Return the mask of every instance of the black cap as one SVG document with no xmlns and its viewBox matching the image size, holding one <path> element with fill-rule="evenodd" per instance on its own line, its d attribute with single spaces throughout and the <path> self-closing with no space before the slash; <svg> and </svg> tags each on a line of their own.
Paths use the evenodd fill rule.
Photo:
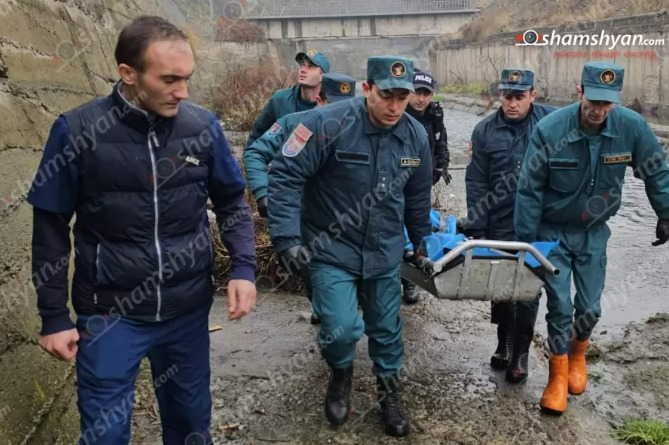
<svg viewBox="0 0 669 445">
<path fill-rule="evenodd" d="M 436 83 L 432 75 L 426 72 L 424 72 L 418 69 L 415 69 L 414 74 L 413 81 L 415 90 L 421 89 L 426 89 L 430 91 L 430 92 L 434 92 L 435 90 Z"/>
</svg>

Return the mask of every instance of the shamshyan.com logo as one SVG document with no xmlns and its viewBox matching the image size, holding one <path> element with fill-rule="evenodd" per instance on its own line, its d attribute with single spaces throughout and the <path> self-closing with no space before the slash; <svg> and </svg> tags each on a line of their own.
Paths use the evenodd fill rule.
<svg viewBox="0 0 669 445">
<path fill-rule="evenodd" d="M 549 34 L 542 34 L 532 30 L 528 30 L 516 36 L 515 46 L 543 46 L 547 45 L 562 46 L 600 46 L 607 45 L 609 50 L 615 49 L 617 45 L 626 46 L 652 46 L 665 44 L 665 38 L 649 39 L 640 34 L 632 34 L 612 35 L 603 30 L 598 34 L 559 34 L 554 30 Z"/>
</svg>

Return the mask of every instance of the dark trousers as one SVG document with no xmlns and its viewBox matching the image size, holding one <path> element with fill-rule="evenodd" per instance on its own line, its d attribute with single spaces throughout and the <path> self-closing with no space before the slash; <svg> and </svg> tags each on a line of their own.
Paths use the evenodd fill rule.
<svg viewBox="0 0 669 445">
<path fill-rule="evenodd" d="M 151 364 L 153 384 L 160 411 L 163 443 L 167 445 L 211 445 L 210 432 L 211 407 L 208 317 L 210 305 L 195 311 L 161 323 L 140 323 L 119 317 L 99 316 L 80 316 L 77 321 L 80 338 L 76 366 L 81 435 L 77 445 L 127 445 L 130 440 L 131 417 L 134 401 L 134 387 L 142 359 L 148 356 Z"/>
</svg>

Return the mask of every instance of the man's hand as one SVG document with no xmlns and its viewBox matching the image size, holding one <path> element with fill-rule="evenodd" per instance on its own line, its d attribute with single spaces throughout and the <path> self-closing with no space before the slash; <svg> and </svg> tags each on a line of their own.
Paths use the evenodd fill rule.
<svg viewBox="0 0 669 445">
<path fill-rule="evenodd" d="M 651 244 L 654 246 L 658 246 L 666 243 L 669 239 L 669 219 L 660 219 L 657 224 L 656 229 L 656 236 L 658 239 Z"/>
<path fill-rule="evenodd" d="M 446 185 L 449 185 L 452 180 L 452 176 L 448 173 L 447 169 L 443 169 L 442 176 Z"/>
<path fill-rule="evenodd" d="M 230 280 L 227 287 L 229 320 L 234 320 L 239 319 L 248 314 L 255 306 L 257 293 L 255 284 L 250 281 L 241 279 Z"/>
<path fill-rule="evenodd" d="M 76 356 L 78 349 L 78 342 L 80 338 L 77 329 L 73 328 L 65 331 L 58 332 L 53 334 L 41 336 L 39 340 L 39 344 L 42 349 L 57 358 L 61 360 L 69 362 Z"/>
<path fill-rule="evenodd" d="M 434 168 L 432 172 L 432 185 L 434 186 L 440 180 L 442 176 L 443 170 L 438 168 Z"/>
<path fill-rule="evenodd" d="M 268 200 L 266 196 L 257 200 L 257 206 L 258 212 L 261 217 L 266 218 L 268 217 L 268 210 L 267 212 Z"/>
<path fill-rule="evenodd" d="M 308 274 L 308 265 L 311 261 L 311 256 L 306 248 L 301 245 L 295 245 L 279 253 L 280 259 L 281 257 L 282 267 L 291 275 L 303 275 Z"/>
</svg>

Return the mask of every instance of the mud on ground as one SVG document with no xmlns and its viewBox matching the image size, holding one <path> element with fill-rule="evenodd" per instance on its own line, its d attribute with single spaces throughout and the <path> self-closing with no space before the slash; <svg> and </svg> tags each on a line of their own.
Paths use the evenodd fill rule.
<svg viewBox="0 0 669 445">
<path fill-rule="evenodd" d="M 384 444 L 389 443 L 424 444 L 613 444 L 612 428 L 628 418 L 647 417 L 669 421 L 669 315 L 659 315 L 647 321 L 629 324 L 625 329 L 597 330 L 590 350 L 589 387 L 583 396 L 570 396 L 568 411 L 559 418 L 540 413 L 539 401 L 547 379 L 547 354 L 544 323 L 539 321 L 530 359 L 530 377 L 525 384 L 512 385 L 505 382 L 503 373 L 490 369 L 489 358 L 495 346 L 495 327 L 489 323 L 489 303 L 439 300 L 423 292 L 419 304 L 402 307 L 405 351 L 404 398 L 412 429 L 411 435 L 401 440 L 385 436 L 381 426 L 365 336 L 358 344 L 352 397 L 353 413 L 348 423 L 338 429 L 329 426 L 323 412 L 323 401 L 328 378 L 328 369 L 318 352 L 315 340 L 318 328 L 309 324 L 310 305 L 303 295 L 279 293 L 260 293 L 256 310 L 240 322 L 227 321 L 224 297 L 217 297 L 210 319 L 212 325 L 220 325 L 223 329 L 211 333 L 213 412 L 212 427 L 217 443 L 246 444 Z M 152 409 L 147 408 L 146 399 L 143 407 L 134 414 L 134 444 L 160 444 L 160 430 Z M 440 207 L 460 214 L 464 204 L 463 171 L 453 168 L 453 185 L 439 191 Z M 144 389 L 151 386 L 144 372 Z"/>
<path fill-rule="evenodd" d="M 403 377 L 405 403 L 411 420 L 412 434 L 401 442 L 413 444 L 509 444 L 532 443 L 598 444 L 617 443 L 611 436 L 611 427 L 630 417 L 648 417 L 669 420 L 669 365 L 667 361 L 669 330 L 669 315 L 660 315 L 647 322 L 630 325 L 622 338 L 595 344 L 591 349 L 589 390 L 582 396 L 570 396 L 568 410 L 561 418 L 541 414 L 538 404 L 547 376 L 546 345 L 538 334 L 530 359 L 531 374 L 526 384 L 514 385 L 506 383 L 502 372 L 492 370 L 487 363 L 494 344 L 494 326 L 490 324 L 487 303 L 443 301 L 424 293 L 419 304 L 403 307 L 406 370 Z M 323 400 L 329 372 L 316 347 L 315 338 L 318 328 L 308 324 L 309 308 L 305 297 L 283 293 L 261 294 L 257 310 L 247 319 L 237 322 L 225 321 L 225 302 L 219 298 L 212 311 L 211 322 L 224 328 L 211 334 L 212 354 L 213 426 L 215 436 L 220 443 L 247 444 L 285 443 L 300 444 L 330 444 L 395 443 L 399 440 L 386 437 L 381 426 L 365 336 L 358 345 L 352 398 L 353 414 L 348 423 L 338 429 L 330 426 L 323 413 Z M 133 444 L 160 443 L 158 426 L 144 423 Z"/>
</svg>

